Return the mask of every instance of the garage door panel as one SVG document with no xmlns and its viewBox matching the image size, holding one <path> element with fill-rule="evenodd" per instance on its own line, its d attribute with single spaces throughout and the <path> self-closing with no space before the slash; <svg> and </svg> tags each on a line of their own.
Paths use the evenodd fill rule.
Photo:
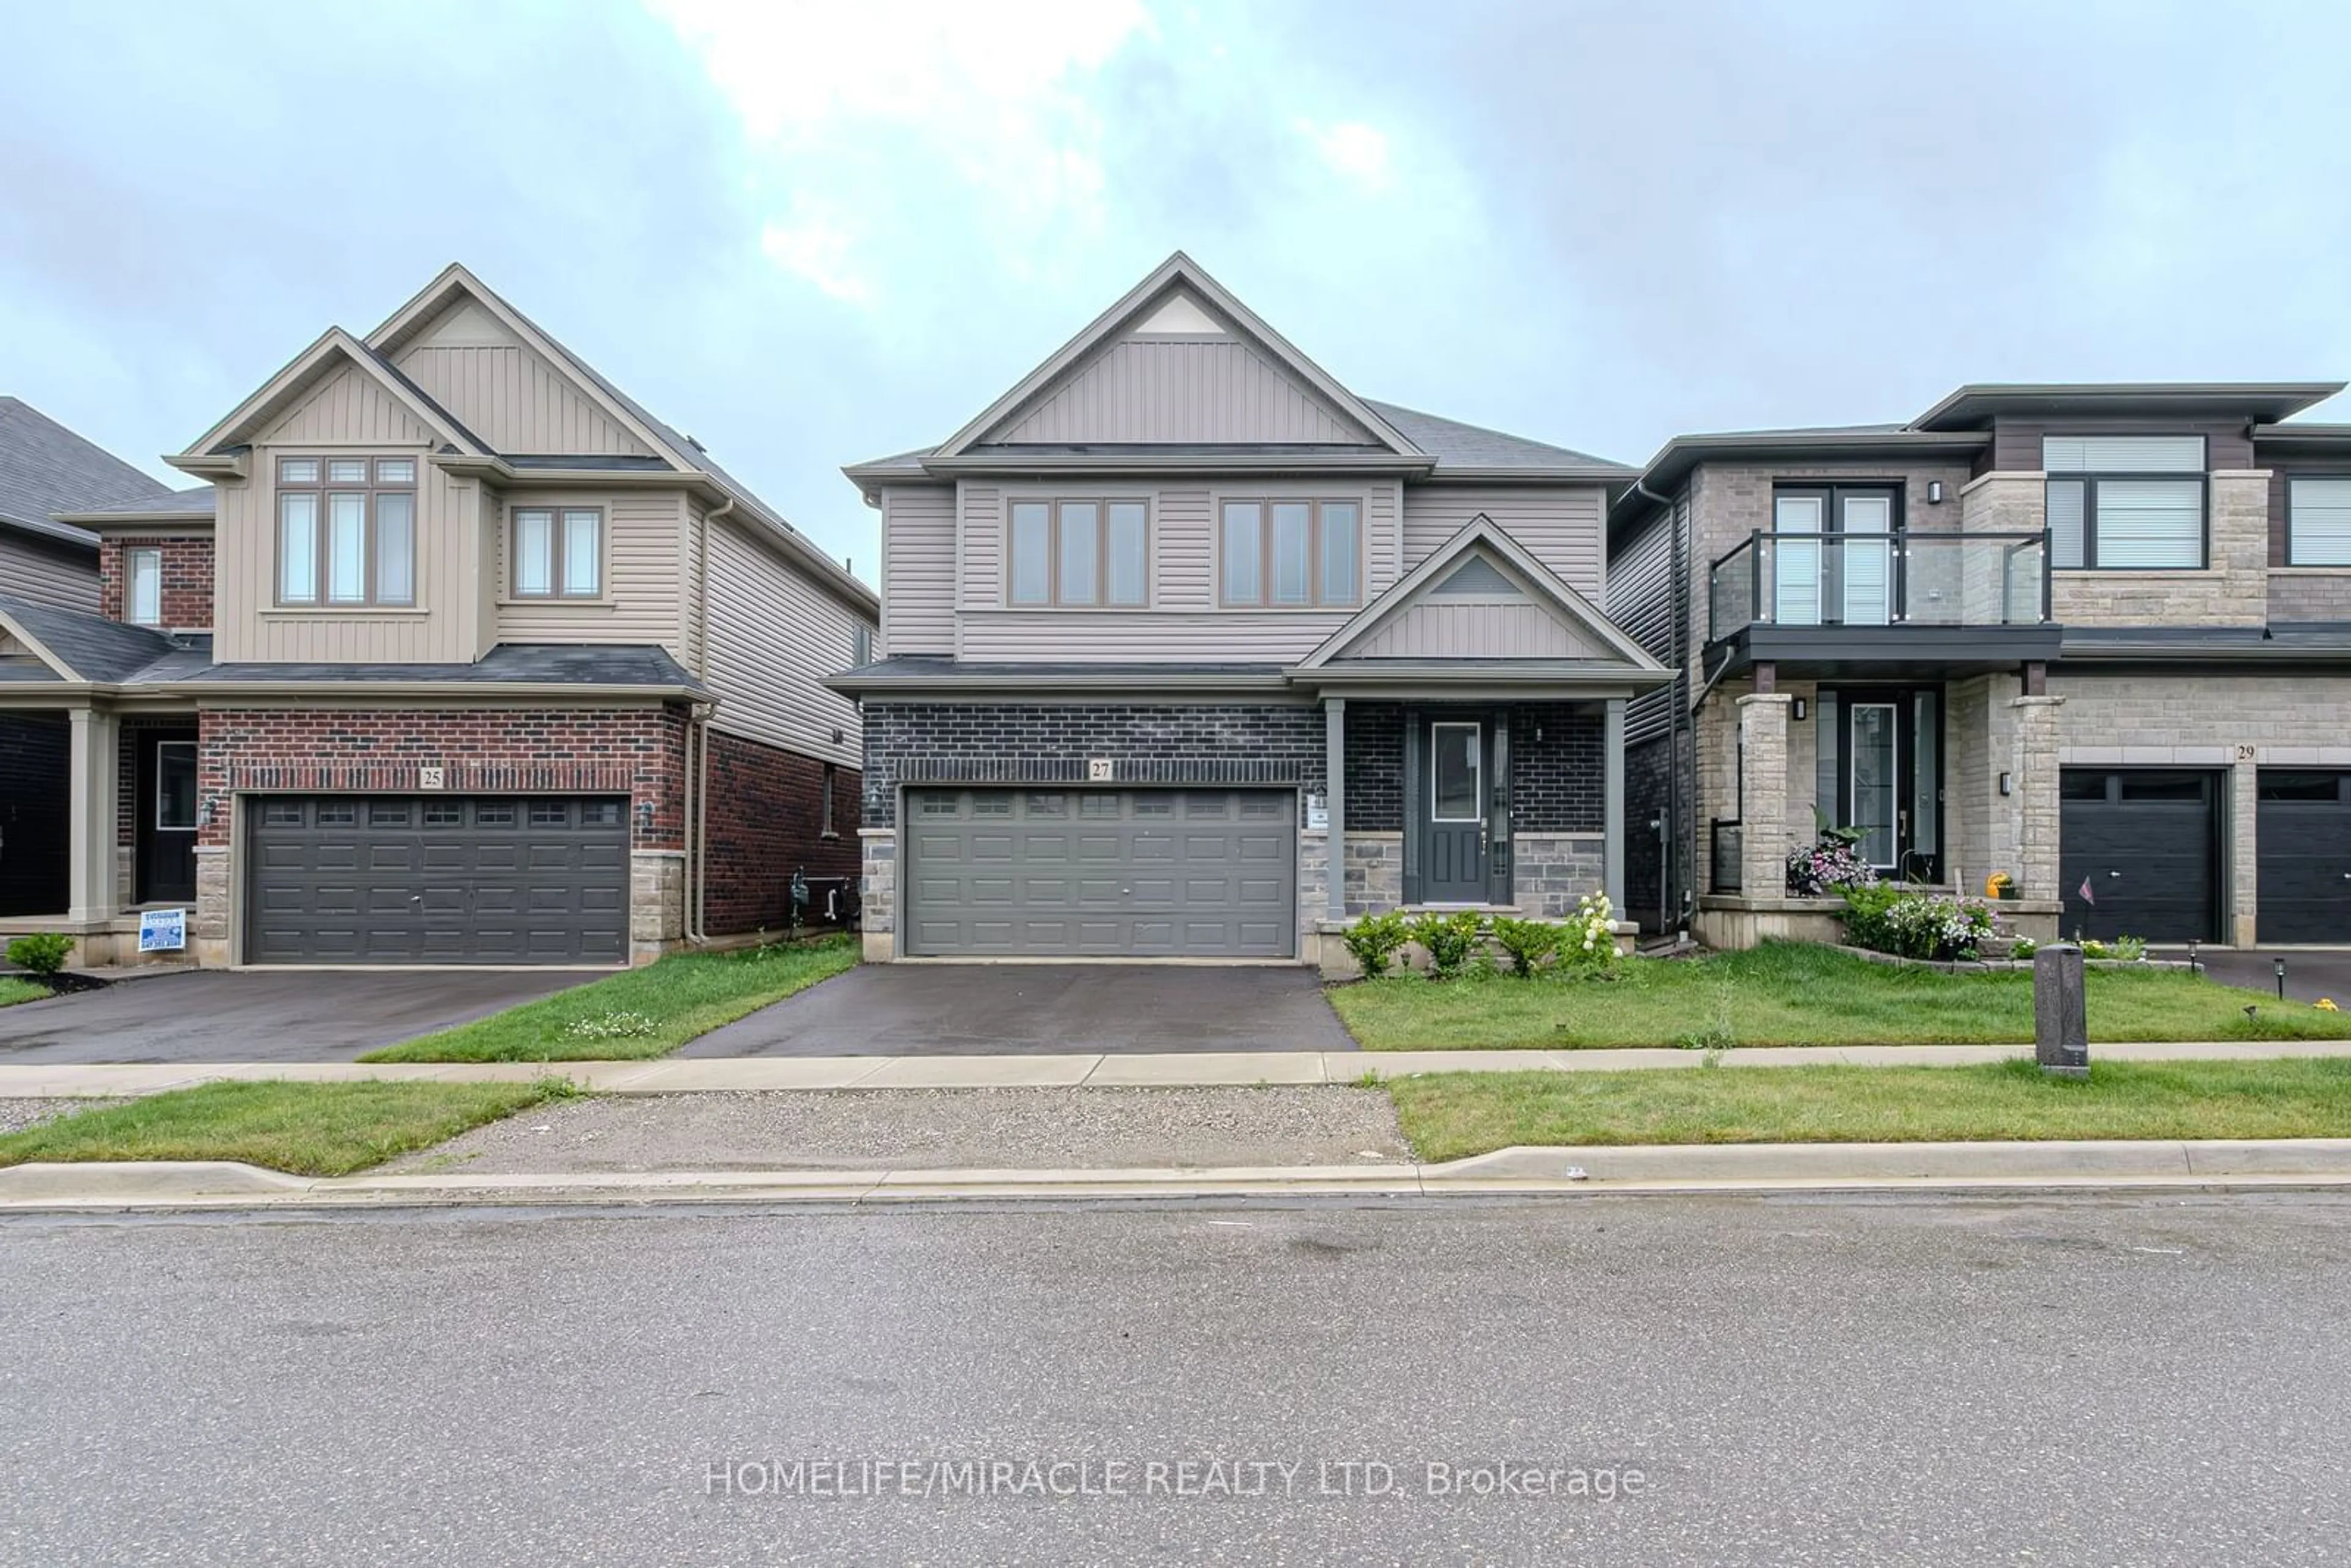
<svg viewBox="0 0 2351 1568">
<path fill-rule="evenodd" d="M 2061 930 L 2106 939 L 2127 934 L 2156 941 L 2209 941 L 2219 936 L 2219 781 L 2214 775 L 2162 770 L 2064 769 L 2061 775 L 2061 880 L 2064 902 Z"/>
<path fill-rule="evenodd" d="M 2351 771 L 2262 768 L 2257 776 L 2257 935 L 2262 943 L 2339 945 L 2351 941 Z"/>
</svg>

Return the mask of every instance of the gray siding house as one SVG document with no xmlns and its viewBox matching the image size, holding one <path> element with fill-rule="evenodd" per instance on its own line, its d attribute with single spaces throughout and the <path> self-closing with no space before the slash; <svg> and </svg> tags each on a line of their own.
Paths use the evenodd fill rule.
<svg viewBox="0 0 2351 1568">
<path fill-rule="evenodd" d="M 1604 517 L 1630 470 L 1590 455 L 1367 400 L 1341 385 L 1179 253 L 945 443 L 844 470 L 883 517 L 884 574 L 878 656 L 831 683 L 859 699 L 864 721 L 864 904 L 867 956 L 1147 956 L 1326 962 L 1350 918 L 1402 905 L 1563 913 L 1586 893 L 1623 894 L 1622 727 L 1628 702 L 1669 678 L 1667 669 L 1605 618 Z"/>
<path fill-rule="evenodd" d="M 2024 932 L 2253 945 L 2351 942 L 2351 427 L 2295 423 L 2292 416 L 2342 389 L 2335 383 L 1967 386 L 1902 424 L 1680 437 L 1667 444 L 1611 507 L 1609 610 L 1675 678 L 1635 701 L 1627 716 L 1630 911 L 1647 929 L 1689 928 L 1712 944 L 1740 946 L 1772 935 L 1832 936 L 1832 902 L 1790 896 L 1783 862 L 1825 822 L 1863 829 L 1862 851 L 1886 874 L 1974 892 L 2003 872 L 2021 895 L 2009 908 Z"/>
</svg>

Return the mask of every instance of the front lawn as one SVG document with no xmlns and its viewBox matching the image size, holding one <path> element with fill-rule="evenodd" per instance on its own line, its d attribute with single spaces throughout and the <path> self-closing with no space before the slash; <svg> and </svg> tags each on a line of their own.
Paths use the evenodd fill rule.
<svg viewBox="0 0 2351 1568">
<path fill-rule="evenodd" d="M 2351 1136 L 2351 1058 L 2095 1064 L 2086 1082 L 2050 1077 L 2029 1060 L 1956 1068 L 1817 1066 L 1788 1068 L 1582 1072 L 1443 1073 L 1400 1078 L 1387 1083 L 1403 1131 L 1420 1159 L 1439 1163 L 1511 1146 L 2094 1139 L 2305 1138 Z"/>
<path fill-rule="evenodd" d="M 1330 998 L 1348 1028 L 1366 1049 L 1556 1049 L 1689 1045 L 1744 1046 L 2029 1042 L 2034 1038 L 2030 971 L 1960 974 L 1876 964 L 1818 945 L 1770 942 L 1755 949 L 1675 960 L 1628 960 L 1605 980 L 1494 979 L 1433 982 L 1416 976 L 1335 987 Z M 2351 1012 L 2337 1013 L 2228 987 L 2181 971 L 2093 969 L 2087 974 L 2089 1026 L 2094 1041 L 2351 1039 Z"/>
<path fill-rule="evenodd" d="M 48 987 L 14 977 L 0 977 L 0 1007 L 45 998 L 55 994 Z"/>
<path fill-rule="evenodd" d="M 362 1061 L 510 1061 L 643 1059 L 664 1055 L 686 1041 L 855 966 L 859 958 L 854 938 L 840 936 L 811 944 L 781 945 L 724 954 L 677 955 L 472 1022 L 368 1053 Z"/>
<path fill-rule="evenodd" d="M 434 1144 L 551 1099 L 580 1092 L 568 1080 L 546 1079 L 534 1082 L 449 1083 L 421 1082 L 301 1082 L 266 1080 L 214 1082 L 77 1113 L 0 1137 L 0 1166 L 32 1162 L 237 1160 L 301 1176 L 340 1176 Z"/>
</svg>

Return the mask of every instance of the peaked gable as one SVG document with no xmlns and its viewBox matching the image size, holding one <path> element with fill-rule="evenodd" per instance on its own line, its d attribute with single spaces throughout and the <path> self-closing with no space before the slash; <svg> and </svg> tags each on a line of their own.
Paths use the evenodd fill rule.
<svg viewBox="0 0 2351 1568">
<path fill-rule="evenodd" d="M 1388 422 L 1299 351 L 1179 251 L 931 455 L 944 461 L 979 448 L 1037 446 L 1263 445 L 1355 447 L 1380 458 L 1418 458 L 1424 455 Z"/>
<path fill-rule="evenodd" d="M 463 297 L 423 324 L 415 336 L 391 357 L 401 371 L 478 434 L 493 449 L 502 454 L 655 456 L 653 446 L 600 405 L 570 372 L 533 350 L 475 299 Z"/>
<path fill-rule="evenodd" d="M 262 439 L 304 442 L 356 440 L 438 444 L 477 455 L 486 450 L 468 429 L 366 346 L 338 327 L 330 329 L 186 450 L 182 458 L 201 459 Z"/>
</svg>

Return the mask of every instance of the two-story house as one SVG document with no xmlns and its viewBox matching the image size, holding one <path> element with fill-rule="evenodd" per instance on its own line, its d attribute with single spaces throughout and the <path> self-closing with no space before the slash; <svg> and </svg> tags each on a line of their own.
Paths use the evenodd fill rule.
<svg viewBox="0 0 2351 1568">
<path fill-rule="evenodd" d="M 1785 857 L 1831 823 L 1861 831 L 1860 852 L 1884 874 L 1978 892 L 1998 872 L 2013 879 L 2020 930 L 2246 945 L 2351 941 L 2351 756 L 2342 716 L 2351 709 L 2351 428 L 2289 423 L 2339 384 L 1969 385 L 1905 424 L 1682 437 L 1668 443 L 1611 509 L 1609 612 L 1676 673 L 1674 684 L 1637 699 L 1627 717 L 1631 912 L 1651 929 L 1687 925 L 1710 944 L 1741 946 L 1772 935 L 1834 936 L 1828 902 L 1789 897 Z"/>
<path fill-rule="evenodd" d="M 881 657 L 831 683 L 861 699 L 865 724 L 864 913 L 867 956 L 1145 956 L 1322 961 L 1350 916 L 1409 904 L 1564 913 L 1584 894 L 1622 894 L 1624 792 L 1619 737 L 1628 700 L 1668 678 L 1666 669 L 1603 616 L 1608 495 L 1632 473 L 1600 458 L 1359 398 L 1179 253 L 945 443 L 845 470 L 882 517 L 885 558 Z"/>
<path fill-rule="evenodd" d="M 785 924 L 793 874 L 854 876 L 862 743 L 856 709 L 820 678 L 865 659 L 879 610 L 875 595 L 676 430 L 658 420 L 462 267 L 453 266 L 364 338 L 332 328 L 172 461 L 203 487 L 67 515 L 100 537 L 99 602 L 89 611 L 5 601 L 9 706 L 64 715 L 69 738 L 68 907 L 24 925 L 71 930 L 89 962 L 130 956 L 141 906 L 188 906 L 191 951 L 206 964 L 627 964 L 692 942 Z"/>
</svg>

